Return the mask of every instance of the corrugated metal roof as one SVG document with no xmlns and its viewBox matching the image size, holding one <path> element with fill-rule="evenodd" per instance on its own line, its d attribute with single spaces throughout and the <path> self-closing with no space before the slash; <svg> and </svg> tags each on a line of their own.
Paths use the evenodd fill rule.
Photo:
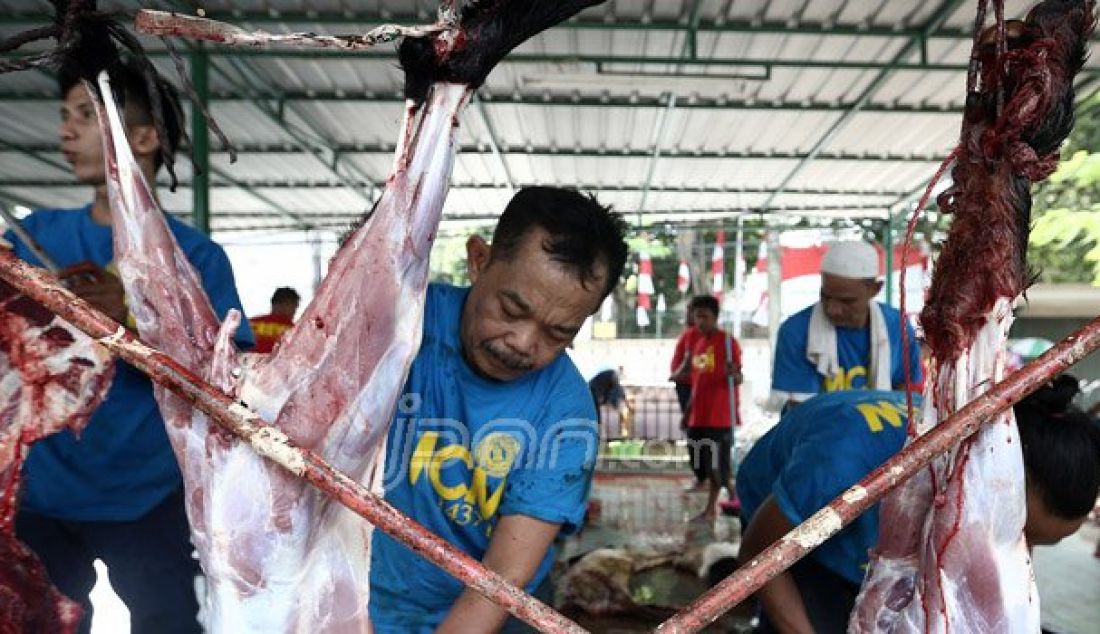
<svg viewBox="0 0 1100 634">
<path fill-rule="evenodd" d="M 520 46 L 493 72 L 462 119 L 452 189 L 445 212 L 448 223 L 463 218 L 493 219 L 518 185 L 545 184 L 583 187 L 632 215 L 643 203 L 650 219 L 720 218 L 742 212 L 881 218 L 912 197 L 957 139 L 975 2 L 900 0 L 610 0 Z M 402 78 L 390 44 L 365 57 L 304 50 L 227 50 L 209 46 L 211 109 L 217 121 L 242 152 L 234 165 L 215 147 L 211 196 L 214 230 L 288 226 L 287 212 L 314 226 L 337 225 L 361 214 L 389 172 L 402 109 Z M 0 76 L 0 194 L 18 202 L 55 206 L 83 204 L 89 192 L 74 182 L 56 149 L 57 109 L 54 80 L 46 73 L 30 71 Z M 386 21 L 421 23 L 434 19 L 435 2 L 391 0 L 349 1 L 221 0 L 203 3 L 208 15 L 243 26 L 278 32 L 356 33 Z M 43 0 L 0 0 L 0 38 L 47 21 L 52 6 Z M 162 196 L 166 208 L 180 214 L 190 209 L 191 166 L 180 165 L 180 191 Z M 154 60 L 167 77 L 176 77 L 172 62 L 160 51 Z M 1100 72 L 1092 61 L 1081 81 L 1092 88 Z M 1031 2 L 1011 0 L 1007 15 L 1021 14 Z M 138 3 L 100 2 L 101 9 L 133 9 Z M 143 2 L 144 7 L 173 8 L 169 2 Z M 154 52 L 162 45 L 146 38 Z"/>
</svg>

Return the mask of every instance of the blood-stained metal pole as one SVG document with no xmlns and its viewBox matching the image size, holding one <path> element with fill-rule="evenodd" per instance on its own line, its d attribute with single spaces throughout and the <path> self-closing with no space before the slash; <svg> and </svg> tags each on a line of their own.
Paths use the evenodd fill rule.
<svg viewBox="0 0 1100 634">
<path fill-rule="evenodd" d="M 250 444 L 257 452 L 308 482 L 487 598 L 543 632 L 554 633 L 564 632 L 580 634 L 585 630 L 440 538 L 372 493 L 367 488 L 333 468 L 313 452 L 295 445 L 281 430 L 266 423 L 257 414 L 199 378 L 169 356 L 146 345 L 119 324 L 61 286 L 46 272 L 26 264 L 7 251 L 0 249 L 0 277 L 25 294 L 95 339 L 112 353 L 147 374 L 152 379 L 208 415 L 212 421 Z"/>
<path fill-rule="evenodd" d="M 1047 352 L 1011 375 L 946 419 L 897 454 L 705 594 L 661 625 L 656 631 L 663 634 L 697 632 L 743 600 L 832 536 L 881 499 L 886 493 L 918 472 L 934 459 L 977 431 L 983 423 L 1014 404 L 1055 376 L 1100 347 L 1100 316 L 1064 339 Z"/>
</svg>

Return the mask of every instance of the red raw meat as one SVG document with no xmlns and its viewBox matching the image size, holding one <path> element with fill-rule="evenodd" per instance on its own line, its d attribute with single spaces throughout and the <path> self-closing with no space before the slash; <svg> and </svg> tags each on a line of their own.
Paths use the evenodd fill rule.
<svg viewBox="0 0 1100 634">
<path fill-rule="evenodd" d="M 1030 282 L 1024 258 L 1030 218 L 1030 185 L 1054 171 L 1059 145 L 1073 126 L 1073 77 L 1083 64 L 1085 45 L 1093 27 L 1093 2 L 1048 0 L 1034 7 L 1025 21 L 1006 24 L 1007 42 L 999 55 L 996 30 L 986 31 L 977 44 L 980 75 L 972 78 L 951 188 L 940 197 L 940 207 L 953 215 L 952 226 L 937 265 L 921 322 L 933 356 L 931 377 L 926 383 L 921 421 L 913 431 L 922 434 L 1004 378 L 1007 335 L 1013 319 L 1012 305 Z M 1023 531 L 1026 515 L 1024 467 L 1014 417 L 1010 408 L 884 499 L 881 509 L 881 534 L 849 628 L 856 632 L 934 632 L 973 633 L 1039 630 L 1039 601 Z"/>
<path fill-rule="evenodd" d="M 89 337 L 0 281 L 0 562 L 0 634 L 20 632 L 74 632 L 82 612 L 79 605 L 60 594 L 48 581 L 45 569 L 32 552 L 15 538 L 14 525 L 22 463 L 32 442 L 68 427 L 78 433 L 105 396 L 113 373 L 113 363 L 109 355 Z"/>
<path fill-rule="evenodd" d="M 270 355 L 240 355 L 231 342 L 241 316 L 233 311 L 220 325 L 194 271 L 177 246 L 128 148 L 114 103 L 100 111 L 118 266 L 141 338 L 244 403 L 280 431 L 270 437 L 274 452 L 287 437 L 363 484 L 380 492 L 385 436 L 409 368 L 419 346 L 429 255 L 439 222 L 453 164 L 459 113 L 496 61 L 524 39 L 594 2 L 515 0 L 478 3 L 465 7 L 459 32 L 445 32 L 429 40 L 408 41 L 401 47 L 408 99 L 391 177 L 370 219 L 349 238 L 331 264 L 328 275 L 298 323 Z M 370 524 L 260 456 L 251 448 L 211 428 L 205 416 L 159 386 L 154 389 L 183 475 L 193 539 L 209 582 L 208 613 L 213 632 L 368 632 Z M 109 86 L 101 79 L 102 94 L 110 95 Z"/>
</svg>

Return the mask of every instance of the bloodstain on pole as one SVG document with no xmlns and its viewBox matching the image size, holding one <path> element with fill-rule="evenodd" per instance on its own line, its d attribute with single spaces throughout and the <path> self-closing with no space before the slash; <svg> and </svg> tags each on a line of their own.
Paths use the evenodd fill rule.
<svg viewBox="0 0 1100 634">
<path fill-rule="evenodd" d="M 933 460 L 976 432 L 983 424 L 1022 399 L 1049 380 L 1100 347 L 1100 316 L 1064 339 L 1048 351 L 972 401 L 896 454 L 889 460 L 706 593 L 660 626 L 656 632 L 682 634 L 701 630 L 832 536 L 876 503 L 889 491 L 914 475 Z"/>
<path fill-rule="evenodd" d="M 57 280 L 44 271 L 26 264 L 7 251 L 0 250 L 0 277 L 25 294 L 95 339 L 110 351 L 209 416 L 213 422 L 247 442 L 263 455 L 314 486 L 487 598 L 543 632 L 586 632 L 576 624 L 437 536 L 372 493 L 362 485 L 334 469 L 315 453 L 294 445 L 280 430 L 267 424 L 256 414 L 198 377 L 170 357 L 146 345 L 119 324 L 58 284 Z"/>
</svg>

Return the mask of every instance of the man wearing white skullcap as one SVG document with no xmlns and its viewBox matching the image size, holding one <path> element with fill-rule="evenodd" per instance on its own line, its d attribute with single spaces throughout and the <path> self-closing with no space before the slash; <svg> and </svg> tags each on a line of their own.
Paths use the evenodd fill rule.
<svg viewBox="0 0 1100 634">
<path fill-rule="evenodd" d="M 774 358 L 771 402 L 774 407 L 781 408 L 800 403 L 818 393 L 852 389 L 905 389 L 905 379 L 900 331 L 901 315 L 896 309 L 872 300 L 881 289 L 879 254 L 873 246 L 863 241 L 846 241 L 832 244 L 822 261 L 820 301 L 788 318 L 779 328 Z M 921 382 L 919 345 L 910 327 L 907 323 L 912 385 Z"/>
</svg>

